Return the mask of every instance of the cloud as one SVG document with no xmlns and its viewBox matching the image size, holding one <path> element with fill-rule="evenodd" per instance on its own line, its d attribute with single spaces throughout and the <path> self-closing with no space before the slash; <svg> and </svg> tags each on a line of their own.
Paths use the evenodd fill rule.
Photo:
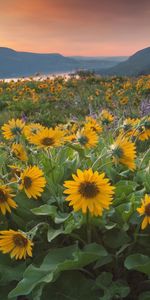
<svg viewBox="0 0 150 300">
<path fill-rule="evenodd" d="M 149 0 L 125 0 L 91 0 L 31 0 L 6 0 L 0 2 L 0 26 L 1 30 L 0 39 L 0 45 L 7 46 L 21 50 L 25 50 L 39 52 L 60 52 L 64 54 L 107 55 L 121 55 L 130 54 L 139 49 L 148 46 L 150 42 L 149 27 L 150 29 L 150 4 Z"/>
</svg>

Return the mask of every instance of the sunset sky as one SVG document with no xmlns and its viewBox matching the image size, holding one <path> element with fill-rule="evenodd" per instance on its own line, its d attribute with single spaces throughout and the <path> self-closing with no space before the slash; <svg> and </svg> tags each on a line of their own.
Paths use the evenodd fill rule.
<svg viewBox="0 0 150 300">
<path fill-rule="evenodd" d="M 24 51 L 48 53 L 55 52 L 65 55 L 103 56 L 130 55 L 140 49 L 150 46 L 150 0 L 72 0 L 0 0 L 0 46 L 12 48 L 16 50 Z"/>
</svg>

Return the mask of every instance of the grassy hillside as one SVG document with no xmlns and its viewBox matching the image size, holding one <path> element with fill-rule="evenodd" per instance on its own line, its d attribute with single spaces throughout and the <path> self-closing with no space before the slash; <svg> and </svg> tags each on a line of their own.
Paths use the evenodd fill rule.
<svg viewBox="0 0 150 300">
<path fill-rule="evenodd" d="M 139 51 L 133 55 L 127 60 L 123 62 L 122 62 L 117 65 L 113 67 L 108 70 L 104 71 L 103 74 L 111 75 L 126 76 L 136 76 L 150 74 L 150 47 L 144 49 Z M 101 74 L 101 71 L 100 72 Z"/>
</svg>

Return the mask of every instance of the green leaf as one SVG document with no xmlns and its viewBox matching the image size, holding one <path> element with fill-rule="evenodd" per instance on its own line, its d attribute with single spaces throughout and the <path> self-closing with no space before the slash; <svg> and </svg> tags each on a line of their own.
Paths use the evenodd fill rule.
<svg viewBox="0 0 150 300">
<path fill-rule="evenodd" d="M 144 292 L 140 294 L 138 300 L 149 300 L 150 298 L 150 291 L 146 291 L 148 292 Z"/>
<path fill-rule="evenodd" d="M 101 257 L 96 263 L 94 267 L 94 269 L 96 269 L 104 265 L 108 264 L 112 261 L 112 257 L 110 254 L 105 257 Z"/>
<path fill-rule="evenodd" d="M 127 222 L 132 214 L 133 212 L 133 207 L 132 203 L 123 203 L 116 207 L 116 211 L 121 215 L 124 222 Z"/>
<path fill-rule="evenodd" d="M 126 298 L 128 295 L 130 291 L 130 289 L 126 282 L 124 282 L 120 280 L 115 281 L 111 282 L 111 278 L 111 273 L 109 273 L 110 275 L 106 275 L 106 274 L 103 275 L 105 280 L 105 282 L 104 280 L 105 285 L 101 285 L 101 287 L 104 291 L 104 296 L 98 299 L 102 300 L 106 300 L 119 299 Z M 99 283 L 100 285 L 100 280 Z"/>
<path fill-rule="evenodd" d="M 96 285 L 103 289 L 104 287 L 104 289 L 108 287 L 109 287 L 112 282 L 113 275 L 109 272 L 104 272 L 100 274 L 96 279 Z"/>
<path fill-rule="evenodd" d="M 70 216 L 70 214 L 64 213 L 59 213 L 58 215 L 57 213 L 57 217 L 56 215 L 54 220 L 56 224 L 60 224 L 65 222 Z"/>
<path fill-rule="evenodd" d="M 0 253 L 0 282 L 1 284 L 5 284 L 15 280 L 18 281 L 22 278 L 22 275 L 25 269 L 26 264 L 24 263 L 26 262 L 20 262 L 12 261 L 9 256 L 3 255 L 5 254 Z"/>
<path fill-rule="evenodd" d="M 135 191 L 138 185 L 135 181 L 120 180 L 116 185 L 115 195 L 117 199 L 118 198 L 124 199 L 126 196 Z"/>
<path fill-rule="evenodd" d="M 119 248 L 125 244 L 127 244 L 130 240 L 129 235 L 128 237 L 127 233 L 122 230 L 116 229 L 118 228 L 113 228 L 113 229 L 106 232 L 104 236 L 104 241 L 107 246 L 111 248 L 115 249 Z"/>
<path fill-rule="evenodd" d="M 54 239 L 61 234 L 65 233 L 63 229 L 64 228 L 57 229 L 49 228 L 48 231 L 47 236 L 48 242 L 50 242 Z"/>
<path fill-rule="evenodd" d="M 129 270 L 133 270 L 132 269 L 146 274 L 149 275 L 150 275 L 150 257 L 148 256 L 143 255 L 138 253 L 134 254 L 133 254 L 127 257 L 124 263 L 125 267 Z"/>
<path fill-rule="evenodd" d="M 100 245 L 94 243 L 88 245 L 81 251 L 76 245 L 58 249 L 51 249 L 45 258 L 43 262 L 40 267 L 36 267 L 32 265 L 29 266 L 24 273 L 23 278 L 18 284 L 17 286 L 9 295 L 10 298 L 15 296 L 22 295 L 26 295 L 30 293 L 38 284 L 43 283 L 49 283 L 55 280 L 61 271 L 70 270 L 76 270 L 85 266 L 103 257 L 107 256 L 106 250 Z"/>
<path fill-rule="evenodd" d="M 99 298 L 99 291 L 95 289 L 94 290 L 95 285 L 95 281 L 87 278 L 83 276 L 83 274 L 77 271 L 72 271 L 74 272 L 69 271 L 71 272 L 66 272 L 61 275 L 57 281 L 51 284 L 44 288 L 42 296 L 40 300 L 50 299 L 50 298 L 54 300 L 98 300 Z"/>
<path fill-rule="evenodd" d="M 33 209 L 31 209 L 32 213 L 34 213 L 36 215 L 41 215 L 50 216 L 54 218 L 56 216 L 57 212 L 57 207 L 53 205 L 49 205 L 45 204 L 41 206 Z"/>
</svg>

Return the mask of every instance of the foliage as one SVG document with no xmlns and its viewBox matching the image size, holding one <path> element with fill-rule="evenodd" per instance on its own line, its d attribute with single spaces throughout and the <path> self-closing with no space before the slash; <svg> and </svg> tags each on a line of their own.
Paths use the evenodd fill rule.
<svg viewBox="0 0 150 300">
<path fill-rule="evenodd" d="M 3 254 L 3 243 L 0 238 L 0 281 L 1 299 L 23 300 L 43 300 L 47 299 L 62 300 L 104 300 L 119 299 L 146 300 L 150 299 L 149 277 L 150 273 L 150 224 L 143 230 L 141 226 L 144 217 L 150 216 L 149 206 L 143 205 L 144 213 L 140 215 L 137 210 L 145 196 L 150 194 L 150 153 L 149 149 L 150 141 L 149 116 L 140 117 L 140 104 L 142 98 L 149 88 L 149 76 L 131 80 L 127 78 L 102 78 L 96 77 L 92 74 L 84 75 L 84 79 L 73 77 L 68 80 L 63 78 L 49 79 L 41 82 L 30 79 L 22 81 L 6 83 L 2 80 L 0 84 L 1 122 L 1 131 L 0 154 L 0 234 L 11 229 L 27 236 L 23 248 L 28 240 L 32 241 L 32 256 L 26 255 L 20 259 L 10 258 L 11 250 Z M 86 213 L 80 209 L 75 211 L 66 199 L 64 182 L 77 180 L 77 175 L 73 179 L 71 174 L 77 174 L 77 168 L 83 171 L 91 169 L 99 174 L 105 173 L 105 177 L 109 179 L 110 185 L 116 188 L 112 202 L 97 215 L 92 215 L 92 208 L 88 209 Z M 51 144 L 46 140 L 36 143 L 36 138 L 43 129 L 36 122 L 40 123 L 45 126 L 55 125 L 55 143 Z M 32 197 L 27 193 L 30 182 L 25 185 L 24 177 L 27 171 L 29 179 L 41 179 L 35 183 L 39 187 L 38 196 L 33 185 Z M 84 127 L 88 129 L 86 138 L 90 138 L 92 129 L 96 135 L 95 144 L 86 145 L 86 140 L 80 139 Z M 12 118 L 22 118 L 24 128 L 13 127 L 6 121 Z M 128 139 L 119 152 L 113 147 L 119 135 Z M 120 159 L 132 144 L 136 149 L 136 156 L 133 147 L 130 150 L 130 157 L 123 160 Z M 21 143 L 23 148 L 16 153 L 12 151 L 12 143 Z M 129 168 L 128 159 L 132 159 L 135 164 L 135 168 Z M 8 200 L 8 195 L 18 206 L 13 208 Z M 26 160 L 18 152 L 26 151 Z M 31 176 L 29 172 L 33 166 L 37 167 Z M 6 214 L 2 207 L 8 203 Z M 37 128 L 37 132 L 32 128 L 31 121 Z M 127 103 L 120 102 L 126 97 Z M 90 118 L 84 118 L 91 112 Z M 80 173 L 80 182 L 84 175 Z M 106 198 L 102 204 L 106 206 Z M 62 133 L 58 138 L 58 131 Z M 10 204 L 11 211 L 7 210 Z M 60 144 L 57 146 L 57 138 Z M 6 114 L 8 108 L 10 113 Z"/>
</svg>

